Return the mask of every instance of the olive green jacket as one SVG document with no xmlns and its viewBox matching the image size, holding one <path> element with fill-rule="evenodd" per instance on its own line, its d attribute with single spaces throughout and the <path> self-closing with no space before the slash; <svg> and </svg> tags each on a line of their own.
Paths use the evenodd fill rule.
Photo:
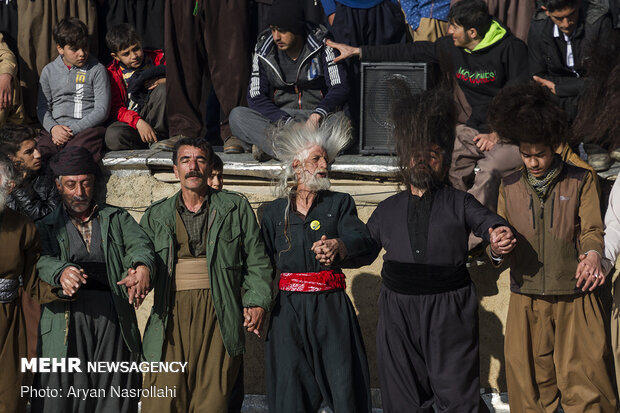
<svg viewBox="0 0 620 413">
<path fill-rule="evenodd" d="M 256 306 L 269 310 L 272 301 L 271 286 L 272 269 L 263 244 L 255 216 L 247 200 L 241 195 L 226 191 L 210 190 L 209 210 L 206 252 L 206 259 L 213 302 L 225 348 L 230 356 L 237 356 L 244 353 L 244 336 L 242 308 Z M 154 243 L 159 262 L 158 282 L 155 287 L 154 305 L 143 338 L 144 358 L 149 361 L 160 361 L 172 293 L 171 286 L 173 281 L 177 247 L 176 238 L 176 206 L 180 191 L 172 197 L 159 201 L 150 206 L 142 218 L 141 224 Z M 242 287 L 246 291 L 242 298 L 241 292 Z"/>
<path fill-rule="evenodd" d="M 126 277 L 128 269 L 140 264 L 146 265 L 150 271 L 151 286 L 156 282 L 155 264 L 156 260 L 152 243 L 138 224 L 125 210 L 100 203 L 98 213 L 103 249 L 106 262 L 109 284 L 125 343 L 132 353 L 141 354 L 140 335 L 134 308 L 128 301 L 127 288 L 116 283 Z M 37 265 L 40 278 L 55 287 L 60 287 L 59 278 L 65 268 L 76 265 L 68 261 L 69 251 L 69 239 L 65 225 L 65 219 L 62 205 L 36 223 L 41 239 L 42 253 Z M 54 302 L 42 305 L 41 319 L 39 324 L 41 357 L 66 357 L 69 320 L 70 302 Z"/>
</svg>

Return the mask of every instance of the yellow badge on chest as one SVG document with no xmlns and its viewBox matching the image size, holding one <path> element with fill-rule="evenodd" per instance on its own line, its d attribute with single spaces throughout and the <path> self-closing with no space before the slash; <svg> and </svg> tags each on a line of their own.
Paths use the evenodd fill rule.
<svg viewBox="0 0 620 413">
<path fill-rule="evenodd" d="M 317 220 L 315 220 L 310 223 L 310 228 L 315 231 L 320 229 L 320 222 Z"/>
</svg>

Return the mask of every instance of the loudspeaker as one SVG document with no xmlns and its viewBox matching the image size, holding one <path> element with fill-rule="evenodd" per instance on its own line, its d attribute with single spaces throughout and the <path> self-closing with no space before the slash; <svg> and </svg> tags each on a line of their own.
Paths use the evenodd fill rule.
<svg viewBox="0 0 620 413">
<path fill-rule="evenodd" d="M 361 62 L 360 140 L 360 153 L 369 155 L 374 154 L 395 154 L 395 144 L 393 134 L 393 126 L 390 121 L 390 112 L 393 103 L 403 96 L 403 91 L 407 90 L 411 93 L 420 93 L 430 87 L 432 71 L 430 65 L 426 63 L 385 62 L 379 63 Z"/>
</svg>

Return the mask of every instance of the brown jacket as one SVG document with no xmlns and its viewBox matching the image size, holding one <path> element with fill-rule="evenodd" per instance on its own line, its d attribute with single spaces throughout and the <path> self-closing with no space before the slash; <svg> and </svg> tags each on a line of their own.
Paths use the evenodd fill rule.
<svg viewBox="0 0 620 413">
<path fill-rule="evenodd" d="M 24 290 L 40 303 L 52 302 L 60 299 L 57 294 L 59 290 L 40 280 L 36 273 L 35 265 L 40 255 L 41 247 L 38 233 L 34 223 L 31 219 L 6 207 L 0 214 L 0 252 L 0 278 L 15 279 L 21 276 L 23 281 Z"/>
<path fill-rule="evenodd" d="M 4 40 L 3 36 L 0 32 L 0 74 L 9 74 L 12 78 L 12 87 L 13 93 L 11 106 L 6 109 L 0 110 L 0 126 L 2 126 L 6 123 L 21 124 L 23 121 L 23 110 L 21 98 L 21 90 L 17 75 L 18 71 L 17 59 Z"/>
<path fill-rule="evenodd" d="M 523 169 L 514 173 L 503 179 L 498 202 L 498 214 L 504 217 L 517 231 L 517 245 L 512 253 L 507 257 L 506 262 L 510 267 L 512 292 L 539 295 L 571 295 L 580 292 L 575 287 L 576 282 L 575 275 L 580 254 L 593 250 L 602 255 L 603 249 L 603 225 L 600 211 L 598 194 L 592 174 L 588 171 L 563 162 L 562 170 L 554 183 L 546 200 L 543 204 L 527 180 Z"/>
</svg>

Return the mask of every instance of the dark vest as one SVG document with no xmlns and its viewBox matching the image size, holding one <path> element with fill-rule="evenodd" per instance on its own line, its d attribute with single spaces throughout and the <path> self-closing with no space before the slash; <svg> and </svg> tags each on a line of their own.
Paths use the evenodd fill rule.
<svg viewBox="0 0 620 413">
<path fill-rule="evenodd" d="M 110 289 L 102 242 L 101 230 L 98 219 L 94 218 L 93 223 L 90 252 L 87 249 L 85 243 L 76 227 L 73 224 L 68 218 L 65 225 L 67 230 L 69 241 L 69 261 L 77 265 L 83 269 L 88 278 L 87 283 L 80 289 L 109 291 Z"/>
</svg>

